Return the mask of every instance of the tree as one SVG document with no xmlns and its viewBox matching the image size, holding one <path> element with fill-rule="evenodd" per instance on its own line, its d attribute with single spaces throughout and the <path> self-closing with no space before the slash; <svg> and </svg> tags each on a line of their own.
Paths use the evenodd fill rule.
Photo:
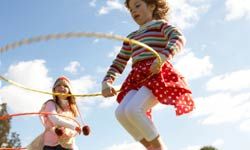
<svg viewBox="0 0 250 150">
<path fill-rule="evenodd" d="M 11 119 L 6 119 L 8 120 L 0 120 L 0 147 L 11 148 L 16 147 L 14 148 L 21 147 L 21 143 L 19 138 L 19 134 L 18 134 L 14 132 L 9 133 L 11 128 L 10 124 Z M 8 114 L 7 111 L 7 104 L 5 103 L 1 104 L 0 105 L 0 116 L 6 115 Z"/>
<path fill-rule="evenodd" d="M 218 149 L 212 146 L 205 146 L 200 149 L 201 150 L 218 150 Z"/>
</svg>

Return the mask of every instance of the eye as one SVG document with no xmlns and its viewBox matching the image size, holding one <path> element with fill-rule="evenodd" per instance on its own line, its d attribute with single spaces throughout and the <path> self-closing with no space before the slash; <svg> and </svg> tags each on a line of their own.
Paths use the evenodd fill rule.
<svg viewBox="0 0 250 150">
<path fill-rule="evenodd" d="M 68 86 L 64 84 L 59 84 L 58 87 L 61 86 L 68 88 Z"/>
<path fill-rule="evenodd" d="M 135 8 L 139 8 L 140 6 L 140 4 L 136 4 L 135 7 Z"/>
</svg>

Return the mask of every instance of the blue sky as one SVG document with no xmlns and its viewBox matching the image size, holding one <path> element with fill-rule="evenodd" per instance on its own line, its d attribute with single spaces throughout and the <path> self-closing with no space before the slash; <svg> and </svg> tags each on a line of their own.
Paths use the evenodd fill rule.
<svg viewBox="0 0 250 150">
<path fill-rule="evenodd" d="M 186 76 L 192 90 L 196 105 L 196 109 L 188 115 L 176 117 L 172 107 L 159 105 L 154 110 L 153 119 L 163 138 L 170 150 L 197 150 L 204 145 L 212 145 L 222 150 L 248 150 L 250 138 L 250 68 L 249 52 L 250 48 L 250 0 L 169 0 L 172 9 L 170 22 L 181 28 L 187 39 L 187 43 L 184 50 L 173 59 L 174 66 Z M 61 75 L 65 75 L 71 78 L 75 93 L 98 93 L 101 89 L 101 81 L 107 69 L 121 46 L 122 41 L 92 38 L 77 38 L 79 39 L 54 40 L 32 44 L 9 50 L 0 54 L 0 74 L 23 85 L 41 90 L 50 91 L 54 80 Z M 125 36 L 138 28 L 123 5 L 123 0 L 84 0 L 52 0 L 26 0 L 22 1 L 14 0 L 0 0 L 0 46 L 27 38 L 54 33 L 75 32 L 93 32 L 110 33 Z M 141 146 L 132 139 L 118 123 L 114 116 L 114 111 L 117 106 L 114 98 L 105 99 L 100 97 L 78 98 L 77 102 L 86 122 L 90 125 L 93 133 L 89 136 L 78 136 L 76 140 L 79 149 L 98 150 L 126 150 L 130 149 L 143 150 Z M 38 111 L 44 101 L 52 96 L 22 90 L 2 81 L 0 85 L 0 102 L 8 103 L 8 113 L 31 112 Z M 12 131 L 19 133 L 23 147 L 43 130 L 43 129 L 37 116 L 12 118 Z M 119 87 L 130 69 L 129 65 L 125 71 L 116 81 L 115 85 Z"/>
</svg>

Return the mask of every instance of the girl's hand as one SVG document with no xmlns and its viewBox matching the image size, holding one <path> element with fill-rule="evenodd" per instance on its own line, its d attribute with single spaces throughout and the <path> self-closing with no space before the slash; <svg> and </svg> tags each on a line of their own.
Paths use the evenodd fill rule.
<svg viewBox="0 0 250 150">
<path fill-rule="evenodd" d="M 155 61 L 151 64 L 150 69 L 151 74 L 158 74 L 160 72 L 161 68 L 160 66 L 162 66 L 158 64 L 158 60 L 153 60 Z"/>
<path fill-rule="evenodd" d="M 111 83 L 107 82 L 109 81 L 104 81 L 102 84 L 102 95 L 105 97 L 110 97 L 116 95 L 116 92 Z"/>
<path fill-rule="evenodd" d="M 159 52 L 160 59 L 161 57 L 162 64 L 159 64 L 158 58 L 157 60 L 156 58 L 151 65 L 150 68 L 150 72 L 153 74 L 158 74 L 161 70 L 161 68 L 163 64 L 166 60 L 167 59 L 166 56 L 160 53 Z"/>
<path fill-rule="evenodd" d="M 64 128 L 60 127 L 56 127 L 55 130 L 54 130 L 57 135 L 58 136 L 62 136 L 64 133 Z"/>
<path fill-rule="evenodd" d="M 81 128 L 80 127 L 76 127 L 75 130 L 76 131 L 77 131 L 80 136 L 81 133 Z"/>
</svg>

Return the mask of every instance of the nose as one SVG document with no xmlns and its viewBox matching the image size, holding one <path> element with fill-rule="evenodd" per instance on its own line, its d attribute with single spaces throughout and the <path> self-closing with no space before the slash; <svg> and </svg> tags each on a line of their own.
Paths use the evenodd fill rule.
<svg viewBox="0 0 250 150">
<path fill-rule="evenodd" d="M 64 88 L 64 86 L 62 85 L 57 86 L 60 88 Z"/>
<path fill-rule="evenodd" d="M 57 87 L 59 88 L 58 89 L 62 91 L 63 91 L 67 88 L 65 86 L 61 85 Z"/>
<path fill-rule="evenodd" d="M 130 12 L 133 16 L 136 11 L 135 10 L 135 9 L 130 9 Z"/>
<path fill-rule="evenodd" d="M 132 15 L 135 11 L 136 10 L 131 10 Z"/>
<path fill-rule="evenodd" d="M 134 19 L 137 14 L 135 11 L 131 13 L 131 15 Z"/>
</svg>

